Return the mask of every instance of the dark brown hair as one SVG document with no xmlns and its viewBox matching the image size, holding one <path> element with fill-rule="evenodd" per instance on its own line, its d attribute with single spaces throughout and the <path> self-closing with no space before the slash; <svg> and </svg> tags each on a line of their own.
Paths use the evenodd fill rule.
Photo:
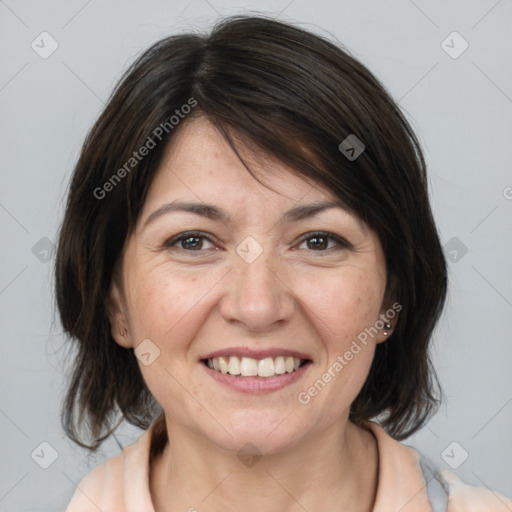
<svg viewBox="0 0 512 512">
<path fill-rule="evenodd" d="M 389 434 L 401 440 L 420 428 L 436 408 L 440 391 L 429 357 L 429 343 L 445 301 L 447 281 L 446 264 L 429 203 L 425 164 L 419 143 L 403 114 L 378 80 L 340 45 L 292 25 L 260 17 L 237 16 L 220 20 L 209 34 L 183 34 L 163 39 L 144 52 L 125 73 L 85 141 L 71 181 L 56 257 L 56 300 L 63 328 L 76 345 L 76 356 L 62 411 L 62 422 L 68 437 L 94 451 L 124 420 L 145 429 L 161 410 L 144 383 L 134 353 L 114 343 L 106 309 L 110 285 L 126 239 L 133 231 L 165 146 L 187 121 L 177 113 L 208 116 L 237 153 L 237 144 L 244 139 L 290 167 L 298 175 L 328 188 L 377 232 L 386 258 L 389 291 L 403 307 L 391 338 L 377 346 L 369 377 L 351 407 L 351 420 L 357 423 L 377 417 Z M 364 143 L 365 150 L 355 159 L 348 159 L 338 146 L 351 134 Z M 134 151 L 149 146 L 154 143 L 145 156 L 135 161 Z"/>
</svg>

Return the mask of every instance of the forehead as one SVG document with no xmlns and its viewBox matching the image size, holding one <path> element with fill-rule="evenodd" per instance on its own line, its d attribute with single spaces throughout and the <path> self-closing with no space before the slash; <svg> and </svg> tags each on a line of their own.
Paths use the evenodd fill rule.
<svg viewBox="0 0 512 512">
<path fill-rule="evenodd" d="M 147 196 L 146 205 L 154 207 L 160 201 L 171 196 L 209 202 L 215 198 L 225 203 L 240 203 L 268 201 L 286 207 L 301 200 L 314 201 L 336 200 L 336 198 L 330 191 L 309 179 L 296 175 L 290 168 L 253 146 L 249 148 L 246 143 L 237 144 L 237 148 L 243 160 L 262 183 L 258 182 L 250 173 L 228 143 L 210 120 L 205 115 L 187 120 L 167 146 Z"/>
<path fill-rule="evenodd" d="M 250 224 L 255 226 L 274 225 L 279 221 L 287 220 L 294 221 L 306 218 L 322 203 L 337 202 L 338 208 L 325 209 L 341 221 L 354 222 L 365 235 L 372 231 L 365 221 L 344 204 L 342 200 L 325 187 L 306 177 L 299 176 L 290 168 L 264 152 L 249 141 L 239 143 L 235 135 L 235 142 L 241 157 L 258 179 L 254 178 L 213 123 L 205 115 L 187 119 L 165 149 L 158 169 L 149 189 L 139 220 L 139 226 L 142 230 L 148 219 L 157 212 L 176 202 L 201 203 L 225 212 L 230 223 Z"/>
</svg>

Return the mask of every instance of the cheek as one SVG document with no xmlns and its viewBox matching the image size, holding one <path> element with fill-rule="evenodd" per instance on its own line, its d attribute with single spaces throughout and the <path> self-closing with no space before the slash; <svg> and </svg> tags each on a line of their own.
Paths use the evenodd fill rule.
<svg viewBox="0 0 512 512">
<path fill-rule="evenodd" d="M 353 268 L 347 268 L 335 275 L 326 275 L 315 280 L 315 286 L 311 286 L 311 281 L 303 283 L 302 289 L 298 290 L 305 306 L 311 312 L 310 317 L 313 322 L 326 333 L 326 338 L 341 350 L 345 344 L 355 338 L 363 331 L 374 324 L 378 317 L 380 311 L 383 294 L 383 287 L 379 277 L 375 273 Z"/>
<path fill-rule="evenodd" d="M 308 414 L 317 415 L 320 419 L 320 428 L 328 426 L 348 410 L 366 381 L 373 359 L 375 348 L 374 338 L 368 336 L 364 339 L 365 330 L 374 324 L 379 315 L 383 290 L 373 274 L 365 272 L 357 272 L 353 269 L 336 278 L 332 277 L 319 282 L 313 293 L 309 292 L 307 306 L 310 311 L 309 317 L 320 334 L 327 359 L 322 359 L 317 370 L 298 397 L 298 403 L 306 405 Z"/>
<path fill-rule="evenodd" d="M 173 411 L 173 415 L 180 418 L 183 423 L 189 422 L 191 417 L 201 413 L 200 407 L 183 393 L 183 384 L 193 394 L 197 392 L 193 383 L 190 379 L 190 374 L 197 362 L 189 348 L 206 319 L 215 291 L 215 285 L 222 278 L 222 273 L 212 272 L 207 275 L 191 275 L 185 271 L 174 270 L 170 271 L 161 266 L 139 275 L 133 273 L 132 282 L 137 284 L 131 291 L 134 301 L 131 305 L 133 327 L 138 340 L 149 339 L 158 347 L 159 354 L 152 364 L 146 366 L 139 361 L 138 364 L 147 387 L 160 405 L 167 411 Z"/>
<path fill-rule="evenodd" d="M 186 340 L 190 340 L 202 324 L 206 313 L 205 308 L 210 296 L 214 293 L 215 286 L 223 275 L 217 272 L 191 274 L 184 271 L 175 270 L 168 271 L 162 266 L 145 273 L 141 277 L 133 275 L 133 281 L 136 285 L 132 290 L 131 296 L 136 300 L 131 306 L 133 328 L 137 338 L 141 340 L 147 338 L 153 340 L 158 346 L 164 347 L 167 343 L 166 350 L 175 351 L 181 347 Z"/>
<path fill-rule="evenodd" d="M 372 363 L 375 347 L 374 338 L 366 334 L 368 328 L 374 325 L 379 316 L 384 288 L 379 275 L 367 269 L 348 267 L 335 275 L 327 276 L 315 280 L 317 287 L 303 285 L 302 296 L 307 298 L 307 307 L 310 319 L 321 336 L 327 360 L 320 361 L 320 367 L 309 384 L 311 387 L 303 390 L 303 394 L 299 398 L 300 403 L 305 403 L 311 400 L 318 411 L 329 409 L 329 414 L 323 419 L 327 424 L 348 409 L 364 384 Z"/>
</svg>

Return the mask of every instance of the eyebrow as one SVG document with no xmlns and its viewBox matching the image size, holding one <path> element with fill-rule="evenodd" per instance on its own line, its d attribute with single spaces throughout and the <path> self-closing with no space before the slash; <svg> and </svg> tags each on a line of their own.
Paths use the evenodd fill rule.
<svg viewBox="0 0 512 512">
<path fill-rule="evenodd" d="M 204 203 L 174 201 L 163 205 L 149 215 L 144 224 L 143 228 L 161 216 L 174 212 L 189 212 L 213 220 L 230 223 L 230 215 L 224 210 L 216 206 Z M 310 204 L 297 206 L 285 212 L 280 220 L 287 223 L 295 222 L 312 217 L 327 209 L 338 208 L 349 211 L 347 207 L 341 200 L 336 201 L 329 201 L 317 202 Z"/>
</svg>

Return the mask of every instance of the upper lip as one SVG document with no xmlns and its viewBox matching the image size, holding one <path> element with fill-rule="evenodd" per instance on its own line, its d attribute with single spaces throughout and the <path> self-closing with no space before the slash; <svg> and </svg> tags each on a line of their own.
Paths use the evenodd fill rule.
<svg viewBox="0 0 512 512">
<path fill-rule="evenodd" d="M 289 356 L 305 360 L 312 360 L 307 354 L 293 350 L 276 348 L 262 349 L 258 349 L 243 347 L 233 347 L 229 348 L 221 349 L 208 353 L 200 359 L 212 359 L 221 356 L 233 356 L 253 358 L 259 360 L 271 357 L 274 358 L 280 356 Z"/>
</svg>

